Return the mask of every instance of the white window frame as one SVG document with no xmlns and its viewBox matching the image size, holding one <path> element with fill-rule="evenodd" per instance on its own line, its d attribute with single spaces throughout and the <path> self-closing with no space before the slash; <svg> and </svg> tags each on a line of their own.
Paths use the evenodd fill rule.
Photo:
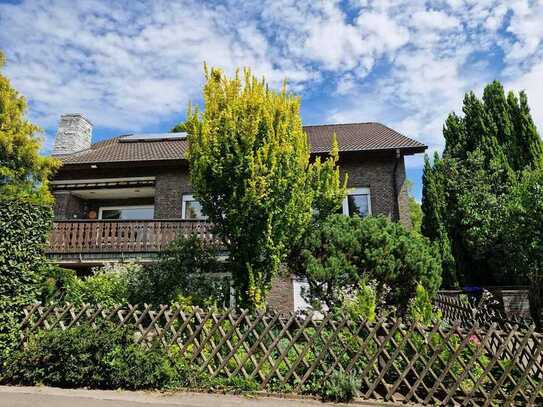
<svg viewBox="0 0 543 407">
<path fill-rule="evenodd" d="M 349 210 L 348 195 L 367 195 L 368 199 L 368 216 L 372 215 L 371 200 L 371 193 L 370 188 L 364 187 L 359 187 L 355 188 L 347 188 L 347 195 L 344 199 L 342 205 L 342 209 L 343 215 L 349 216 Z"/>
<path fill-rule="evenodd" d="M 197 201 L 197 199 L 195 199 L 193 194 L 186 194 L 182 196 L 182 218 L 183 220 L 187 220 L 186 215 L 186 202 L 193 201 Z M 190 219 L 193 220 L 207 220 L 208 218 L 209 217 L 205 216 L 201 219 Z"/>
<path fill-rule="evenodd" d="M 153 209 L 153 213 L 155 208 L 154 205 L 138 205 L 130 206 L 132 205 L 127 205 L 125 206 L 109 206 L 99 207 L 98 215 L 98 219 L 102 221 L 102 214 L 103 210 L 113 210 L 132 209 Z"/>
</svg>

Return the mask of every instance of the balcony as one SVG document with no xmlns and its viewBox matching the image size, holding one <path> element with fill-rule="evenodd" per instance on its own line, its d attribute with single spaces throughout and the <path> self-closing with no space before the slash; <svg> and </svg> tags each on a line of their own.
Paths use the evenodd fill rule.
<svg viewBox="0 0 543 407">
<path fill-rule="evenodd" d="M 185 220 L 82 220 L 56 221 L 50 234 L 46 253 L 53 260 L 61 264 L 84 263 L 99 263 L 104 261 L 124 259 L 151 259 L 177 237 L 195 234 L 204 240 L 212 240 L 211 224 L 205 221 Z"/>
</svg>

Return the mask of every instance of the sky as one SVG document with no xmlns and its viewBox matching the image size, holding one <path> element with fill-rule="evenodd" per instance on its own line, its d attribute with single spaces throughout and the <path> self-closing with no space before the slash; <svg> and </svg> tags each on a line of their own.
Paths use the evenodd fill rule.
<svg viewBox="0 0 543 407">
<path fill-rule="evenodd" d="M 340 1 L 292 0 L 198 1 L 126 1 L 0 0 L 0 47 L 8 57 L 4 73 L 29 102 L 29 118 L 44 129 L 45 152 L 50 151 L 60 115 L 64 113 L 82 113 L 94 124 L 93 141 L 127 133 L 168 131 L 184 118 L 188 103 L 201 104 L 204 61 L 231 74 L 239 67 L 250 67 L 259 76 L 264 76 L 273 87 L 278 87 L 286 79 L 290 90 L 302 96 L 301 114 L 304 124 L 378 121 L 428 145 L 430 154 L 443 149 L 442 125 L 451 111 L 461 112 L 463 94 L 471 89 L 480 95 L 485 84 L 495 79 L 502 81 L 508 90 L 526 90 L 538 130 L 543 134 L 543 0 L 435 0 L 350 0 Z M 406 160 L 408 177 L 414 184 L 413 193 L 420 200 L 423 154 Z"/>
</svg>

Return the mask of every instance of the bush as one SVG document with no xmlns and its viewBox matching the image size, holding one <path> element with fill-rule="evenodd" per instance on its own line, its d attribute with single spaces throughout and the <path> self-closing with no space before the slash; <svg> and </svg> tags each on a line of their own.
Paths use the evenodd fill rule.
<svg viewBox="0 0 543 407">
<path fill-rule="evenodd" d="M 347 374 L 343 372 L 334 372 L 324 384 L 321 390 L 321 395 L 324 401 L 347 402 L 352 401 L 358 394 L 362 382 L 352 374 Z"/>
<path fill-rule="evenodd" d="M 130 295 L 130 301 L 135 303 L 168 304 L 175 302 L 181 302 L 185 304 L 205 306 L 229 304 L 229 278 L 223 274 L 224 266 L 218 259 L 219 251 L 216 245 L 202 241 L 198 236 L 192 235 L 187 237 L 182 236 L 173 241 L 160 255 L 158 263 L 140 272 L 136 280 L 138 284 Z"/>
<path fill-rule="evenodd" d="M 400 224 L 393 222 L 382 216 L 364 218 L 333 215 L 325 220 L 306 237 L 301 255 L 301 268 L 298 272 L 306 276 L 310 287 L 309 293 L 312 299 L 323 302 L 331 309 L 341 304 L 345 299 L 354 295 L 361 281 L 366 280 L 376 280 L 378 297 L 383 298 L 387 304 L 399 306 L 402 311 L 406 310 L 410 298 L 414 296 L 419 281 L 431 296 L 436 292 L 441 282 L 441 267 L 439 255 L 436 248 L 426 239 L 418 234 L 407 230 Z"/>
<path fill-rule="evenodd" d="M 52 220 L 52 212 L 50 207 L 46 205 L 40 205 L 19 199 L 8 199 L 0 198 L 0 366 L 12 347 L 18 343 L 17 327 L 22 315 L 22 308 L 36 300 L 36 284 L 38 277 L 38 270 L 46 261 L 43 255 L 43 249 Z"/>
<path fill-rule="evenodd" d="M 408 315 L 411 320 L 415 321 L 427 326 L 437 321 L 440 321 L 442 317 L 441 311 L 434 306 L 426 289 L 422 285 L 418 284 L 416 290 L 416 294 L 410 301 L 408 309 Z"/>
<path fill-rule="evenodd" d="M 165 251 L 161 253 L 157 263 L 146 267 L 133 262 L 109 263 L 100 268 L 94 268 L 92 275 L 78 279 L 73 271 L 52 266 L 45 267 L 41 275 L 39 297 L 45 303 L 52 301 L 60 302 L 64 301 L 76 304 L 99 304 L 105 307 L 126 303 L 168 304 L 177 303 L 184 305 L 211 306 L 229 304 L 230 279 L 224 272 L 223 264 L 217 258 L 219 254 L 217 247 L 202 241 L 194 235 L 187 237 L 181 237 L 172 242 Z"/>
<path fill-rule="evenodd" d="M 174 364 L 158 344 L 147 349 L 141 345 L 134 343 L 134 339 L 128 328 L 117 328 L 105 322 L 95 329 L 90 325 L 83 325 L 65 330 L 42 331 L 30 338 L 25 349 L 15 352 L 6 367 L 2 381 L 13 384 L 33 385 L 40 384 L 69 388 L 83 387 L 109 389 L 121 387 L 128 389 L 145 389 L 171 387 L 180 385 L 187 375 L 180 363 Z"/>
<path fill-rule="evenodd" d="M 74 270 L 66 269 L 50 263 L 46 263 L 40 270 L 38 279 L 37 298 L 42 304 L 59 303 L 66 301 L 66 297 L 79 283 L 78 278 Z M 75 303 L 79 305 L 80 301 L 73 301 Z"/>
<path fill-rule="evenodd" d="M 371 322 L 375 321 L 377 304 L 377 296 L 375 288 L 375 284 L 369 284 L 362 281 L 352 298 L 347 298 L 339 309 L 354 321 L 361 319 L 365 321 Z"/>
<path fill-rule="evenodd" d="M 123 304 L 128 302 L 132 292 L 137 289 L 139 277 L 146 271 L 142 265 L 131 262 L 124 262 L 122 263 L 109 263 L 100 268 L 95 268 L 92 275 L 76 282 L 67 293 L 66 297 L 66 301 L 74 303 L 85 303 L 100 304 L 103 306 L 110 307 L 119 304 Z"/>
<path fill-rule="evenodd" d="M 43 304 L 54 302 L 67 302 L 78 305 L 86 303 L 91 304 L 99 304 L 105 307 L 109 307 L 128 302 L 131 294 L 138 287 L 139 279 L 144 272 L 143 266 L 132 262 L 121 262 L 119 263 L 108 263 L 101 267 L 94 268 L 90 276 L 79 278 L 73 270 L 63 268 L 53 265 L 47 265 L 40 273 L 38 297 Z"/>
<path fill-rule="evenodd" d="M 178 387 L 186 383 L 187 379 L 187 375 L 183 374 L 186 370 L 182 363 L 174 364 L 165 354 L 158 343 L 148 349 L 138 344 L 133 343 L 125 347 L 118 345 L 104 357 L 104 363 L 108 368 L 111 379 L 110 387 L 136 390 L 138 389 L 171 388 Z"/>
</svg>

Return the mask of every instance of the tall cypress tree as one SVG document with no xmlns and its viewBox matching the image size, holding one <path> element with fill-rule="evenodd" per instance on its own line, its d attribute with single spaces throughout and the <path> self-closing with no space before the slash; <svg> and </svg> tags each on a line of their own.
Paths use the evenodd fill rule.
<svg viewBox="0 0 543 407">
<path fill-rule="evenodd" d="M 463 103 L 463 117 L 451 113 L 446 120 L 443 131 L 446 143 L 443 160 L 435 159 L 433 166 L 426 162 L 423 181 L 423 233 L 431 239 L 442 244 L 449 242 L 456 272 L 450 272 L 449 276 L 457 276 L 457 280 L 443 276 L 446 284 L 465 283 L 491 284 L 513 282 L 513 278 L 497 260 L 503 255 L 500 251 L 502 238 L 498 226 L 505 201 L 513 184 L 523 169 L 541 168 L 543 161 L 543 144 L 531 117 L 525 92 L 521 92 L 519 100 L 511 91 L 506 98 L 503 87 L 497 80 L 485 87 L 481 100 L 472 92 L 466 93 Z"/>
<path fill-rule="evenodd" d="M 443 285 L 447 287 L 453 287 L 458 285 L 458 277 L 456 271 L 455 261 L 451 251 L 451 246 L 447 230 L 446 207 L 447 200 L 445 196 L 445 183 L 443 177 L 444 173 L 443 168 L 443 161 L 436 152 L 432 164 L 426 155 L 423 173 L 423 185 L 422 202 L 421 206 L 424 218 L 421 227 L 422 234 L 429 238 L 438 246 L 442 257 Z"/>
</svg>

